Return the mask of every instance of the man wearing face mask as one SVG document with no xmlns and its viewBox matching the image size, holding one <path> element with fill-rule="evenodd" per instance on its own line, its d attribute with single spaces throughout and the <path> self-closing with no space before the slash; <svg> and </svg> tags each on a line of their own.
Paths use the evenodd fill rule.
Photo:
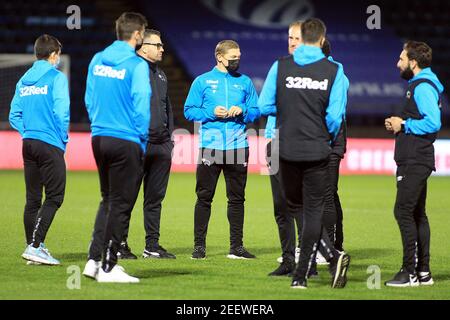
<svg viewBox="0 0 450 320">
<path fill-rule="evenodd" d="M 149 143 L 144 159 L 144 172 L 143 176 L 144 192 L 144 226 L 146 233 L 146 245 L 143 254 L 144 258 L 172 259 L 177 258 L 172 253 L 168 252 L 159 244 L 161 211 L 161 203 L 165 197 L 170 173 L 172 152 L 174 145 L 172 139 L 172 134 L 174 125 L 172 107 L 168 94 L 168 88 L 167 77 L 163 71 L 157 64 L 162 61 L 164 50 L 160 32 L 152 29 L 146 29 L 144 37 L 144 41 L 141 47 L 137 52 L 148 63 L 150 71 L 150 82 L 152 90 L 151 106 L 151 119 L 149 135 Z M 119 252 L 121 258 L 133 257 L 126 241 L 128 233 L 128 227 Z"/>
<path fill-rule="evenodd" d="M 427 181 L 431 172 L 435 170 L 434 143 L 441 126 L 440 98 L 443 92 L 443 86 L 431 69 L 432 55 L 432 50 L 426 43 L 413 41 L 409 41 L 405 43 L 397 64 L 402 78 L 408 81 L 408 87 L 404 104 L 399 116 L 395 116 L 385 119 L 385 129 L 394 133 L 396 142 L 394 158 L 397 164 L 397 193 L 394 213 L 400 229 L 403 247 L 403 261 L 401 269 L 391 280 L 386 282 L 386 286 L 399 287 L 413 287 L 421 285 L 433 285 L 430 268 L 430 227 L 426 213 Z"/>
<path fill-rule="evenodd" d="M 64 154 L 68 140 L 68 132 L 70 117 L 70 101 L 68 83 L 66 76 L 56 68 L 60 59 L 62 44 L 54 37 L 46 34 L 39 37 L 35 42 L 34 49 L 37 60 L 17 83 L 15 95 L 11 103 L 9 118 L 11 126 L 19 132 L 23 140 L 23 153 L 26 194 L 26 203 L 24 213 L 24 222 L 27 248 L 21 256 L 31 264 L 60 265 L 59 261 L 51 256 L 44 243 L 48 231 L 58 209 L 62 204 L 64 198 L 66 181 L 66 170 Z M 42 193 L 45 189 L 45 200 L 42 204 Z"/>
<path fill-rule="evenodd" d="M 83 274 L 100 282 L 137 283 L 139 279 L 129 276 L 122 267 L 117 265 L 117 254 L 139 191 L 142 174 L 142 158 L 147 146 L 150 120 L 150 107 L 151 89 L 149 81 L 149 65 L 135 53 L 135 47 L 142 44 L 147 23 L 145 17 L 138 13 L 125 12 L 116 21 L 116 32 L 118 40 L 104 50 L 96 54 L 89 65 L 85 97 L 86 108 L 91 122 L 93 151 L 99 174 L 102 200 L 98 210 L 87 262 Z"/>
<path fill-rule="evenodd" d="M 201 127 L 199 163 L 196 171 L 197 182 L 196 187 L 197 199 L 194 215 L 194 228 L 195 238 L 192 259 L 206 259 L 206 238 L 208 225 L 211 213 L 211 207 L 218 179 L 222 170 L 225 178 L 228 202 L 227 214 L 230 226 L 230 251 L 227 257 L 231 259 L 251 259 L 256 257 L 246 250 L 243 245 L 244 203 L 249 151 L 246 130 L 246 124 L 257 120 L 260 114 L 257 105 L 257 93 L 250 78 L 237 72 L 241 55 L 239 46 L 234 40 L 223 40 L 217 44 L 215 52 L 216 66 L 210 71 L 197 77 L 191 87 L 184 108 L 184 113 L 187 120 L 201 123 Z"/>
</svg>

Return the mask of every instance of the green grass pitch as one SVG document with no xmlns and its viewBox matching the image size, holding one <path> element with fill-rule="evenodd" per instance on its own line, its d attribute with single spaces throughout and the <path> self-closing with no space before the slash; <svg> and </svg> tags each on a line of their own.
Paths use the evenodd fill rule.
<svg viewBox="0 0 450 320">
<path fill-rule="evenodd" d="M 229 248 L 229 228 L 226 216 L 226 202 L 224 182 L 221 177 L 216 193 L 207 241 L 207 261 L 194 261 L 190 259 L 193 242 L 193 209 L 195 202 L 195 174 L 172 174 L 163 208 L 160 243 L 178 256 L 176 260 L 148 260 L 126 261 L 120 262 L 129 273 L 141 278 L 141 283 L 136 285 L 99 284 L 89 279 L 81 278 L 80 289 L 68 289 L 67 282 L 72 273 L 68 273 L 68 267 L 75 265 L 83 268 L 99 199 L 98 178 L 95 172 L 68 172 L 65 202 L 57 214 L 46 241 L 47 246 L 55 257 L 61 260 L 62 266 L 56 267 L 28 266 L 20 257 L 24 249 L 23 212 L 25 187 L 22 171 L 0 171 L 0 299 L 249 299 L 450 299 L 450 177 L 432 177 L 429 181 L 427 208 L 432 231 L 431 250 L 431 267 L 436 284 L 432 287 L 425 287 L 401 289 L 383 287 L 383 282 L 389 279 L 399 269 L 401 261 L 401 243 L 399 231 L 392 212 L 395 195 L 395 177 L 343 176 L 340 182 L 340 194 L 344 210 L 345 248 L 352 257 L 346 288 L 339 290 L 330 288 L 330 277 L 326 267 L 319 267 L 319 277 L 308 282 L 308 290 L 291 290 L 289 278 L 270 278 L 266 275 L 277 266 L 276 258 L 280 256 L 280 247 L 273 212 L 269 180 L 267 176 L 249 175 L 246 197 L 246 211 L 244 233 L 245 246 L 258 257 L 255 261 L 229 260 L 225 257 Z M 132 215 L 129 243 L 134 252 L 141 255 L 144 243 L 141 194 Z M 368 289 L 367 280 L 372 275 L 367 273 L 368 266 L 377 265 L 381 271 L 381 289 Z"/>
</svg>

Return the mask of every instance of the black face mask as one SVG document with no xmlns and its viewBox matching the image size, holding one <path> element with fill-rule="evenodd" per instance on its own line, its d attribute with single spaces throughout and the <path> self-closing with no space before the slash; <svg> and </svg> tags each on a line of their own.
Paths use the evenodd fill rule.
<svg viewBox="0 0 450 320">
<path fill-rule="evenodd" d="M 229 73 L 233 73 L 237 71 L 239 69 L 240 59 L 235 59 L 233 60 L 228 60 L 228 66 L 225 67 Z"/>
<path fill-rule="evenodd" d="M 414 74 L 410 67 L 408 66 L 405 70 L 401 71 L 400 74 L 401 78 L 403 78 L 403 79 L 408 81 L 414 77 Z"/>
</svg>

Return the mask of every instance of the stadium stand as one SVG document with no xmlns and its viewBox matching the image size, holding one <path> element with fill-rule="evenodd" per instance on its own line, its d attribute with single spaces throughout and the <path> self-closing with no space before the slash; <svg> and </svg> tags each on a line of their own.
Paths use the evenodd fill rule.
<svg viewBox="0 0 450 320">
<path fill-rule="evenodd" d="M 395 111 L 404 92 L 405 83 L 399 77 L 395 66 L 403 38 L 427 41 L 434 49 L 434 69 L 449 90 L 450 70 L 448 63 L 450 56 L 450 2 L 443 0 L 422 1 L 418 0 L 378 1 L 382 8 L 383 30 L 367 30 L 365 22 L 367 4 L 344 1 L 329 3 L 314 1 L 221 1 L 194 0 L 187 2 L 168 0 L 162 2 L 156 1 L 93 0 L 69 1 L 43 0 L 39 2 L 5 0 L 0 3 L 0 53 L 33 53 L 33 41 L 42 33 L 54 34 L 63 44 L 63 53 L 70 55 L 71 117 L 71 130 L 85 131 L 89 128 L 83 100 L 87 67 L 92 56 L 114 40 L 114 20 L 124 11 L 142 11 L 147 17 L 151 26 L 162 31 L 166 51 L 162 66 L 169 79 L 169 91 L 174 108 L 176 127 L 192 129 L 192 125 L 185 120 L 183 114 L 183 104 L 191 82 L 195 76 L 210 69 L 214 62 L 212 51 L 216 43 L 222 38 L 234 38 L 238 40 L 244 52 L 241 70 L 252 77 L 257 88 L 261 87 L 266 74 L 272 62 L 277 58 L 286 54 L 286 26 L 289 21 L 315 15 L 327 22 L 335 59 L 343 63 L 351 82 L 348 113 L 350 136 L 387 137 L 380 124 L 386 115 Z M 0 129 L 8 129 L 7 117 L 15 83 L 26 68 L 18 68 L 6 75 L 0 74 Z M 82 30 L 68 30 L 66 26 L 66 8 L 75 2 L 81 8 Z M 443 124 L 448 127 L 450 111 L 447 102 L 443 110 L 444 118 Z M 450 137 L 448 130 L 443 130 L 441 136 Z M 280 8 L 276 3 L 285 3 Z M 262 2 L 267 6 L 261 10 Z M 361 16 L 360 22 L 356 17 Z"/>
</svg>

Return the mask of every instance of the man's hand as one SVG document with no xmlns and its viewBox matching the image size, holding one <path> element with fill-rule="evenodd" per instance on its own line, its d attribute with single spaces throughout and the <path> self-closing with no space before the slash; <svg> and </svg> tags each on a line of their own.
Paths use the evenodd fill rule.
<svg viewBox="0 0 450 320">
<path fill-rule="evenodd" d="M 228 112 L 228 116 L 230 117 L 234 117 L 238 116 L 242 114 L 242 109 L 240 107 L 236 106 L 232 106 Z"/>
<path fill-rule="evenodd" d="M 386 118 L 385 121 L 385 127 L 387 131 L 393 131 L 392 124 L 391 126 L 390 118 Z"/>
<path fill-rule="evenodd" d="M 219 118 L 223 119 L 228 117 L 228 112 L 226 108 L 222 106 L 217 106 L 214 111 L 215 116 L 218 118 Z"/>
<path fill-rule="evenodd" d="M 385 120 L 385 122 L 386 129 L 393 132 L 395 134 L 396 134 L 400 132 L 402 128 L 401 129 L 401 125 L 403 121 L 403 119 L 399 117 L 391 117 Z"/>
</svg>

